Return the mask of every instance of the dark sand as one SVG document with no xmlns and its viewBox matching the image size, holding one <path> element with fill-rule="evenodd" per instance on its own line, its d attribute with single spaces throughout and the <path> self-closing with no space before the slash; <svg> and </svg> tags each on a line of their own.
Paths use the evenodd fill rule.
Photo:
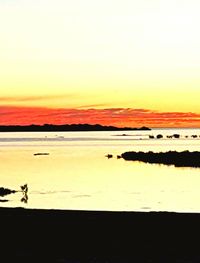
<svg viewBox="0 0 200 263">
<path fill-rule="evenodd" d="M 184 213 L 154 212 L 109 212 L 87 211 L 36 210 L 19 208 L 0 208 L 0 215 L 1 229 L 0 262 L 64 262 L 77 263 L 82 262 L 101 263 L 152 262 L 164 262 L 168 263 L 177 262 L 200 262 L 200 214 Z"/>
</svg>

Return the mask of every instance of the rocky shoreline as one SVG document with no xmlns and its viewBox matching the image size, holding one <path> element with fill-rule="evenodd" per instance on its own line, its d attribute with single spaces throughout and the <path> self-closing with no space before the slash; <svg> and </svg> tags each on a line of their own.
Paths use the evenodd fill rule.
<svg viewBox="0 0 200 263">
<path fill-rule="evenodd" d="M 121 154 L 122 158 L 128 161 L 140 161 L 148 163 L 152 163 L 169 165 L 173 165 L 177 167 L 200 167 L 200 152 L 196 151 L 192 152 L 188 151 L 176 152 L 178 151 L 158 152 L 151 152 L 153 151 L 147 152 L 141 152 L 129 151 L 131 152 L 126 152 Z"/>
<path fill-rule="evenodd" d="M 156 212 L 116 212 L 96 211 L 50 210 L 29 209 L 17 208 L 0 208 L 0 214 L 2 230 L 1 231 L 1 251 L 0 256 L 3 262 L 59 262 L 80 263 L 84 262 L 99 263 L 160 262 L 200 262 L 200 254 L 198 241 L 200 234 L 200 214 L 188 213 Z"/>
</svg>

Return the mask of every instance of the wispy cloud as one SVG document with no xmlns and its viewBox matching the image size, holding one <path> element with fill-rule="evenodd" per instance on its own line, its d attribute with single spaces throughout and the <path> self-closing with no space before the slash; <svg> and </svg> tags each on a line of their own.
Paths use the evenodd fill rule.
<svg viewBox="0 0 200 263">
<path fill-rule="evenodd" d="M 56 124 L 61 124 L 84 123 L 108 125 L 123 126 L 127 126 L 136 127 L 145 125 L 152 127 L 200 127 L 200 114 L 191 112 L 160 112 L 147 109 L 119 108 L 112 108 L 98 109 L 94 108 L 80 109 L 81 108 L 73 109 L 64 108 L 56 109 L 52 109 L 41 107 L 18 107 L 0 106 L 0 125 L 12 125 L 10 124 L 18 125 L 41 124 L 47 123 Z"/>
<path fill-rule="evenodd" d="M 84 105 L 77 107 L 77 109 L 82 109 L 95 108 L 99 108 L 100 106 L 100 108 L 104 107 L 108 107 L 108 104 L 104 104 L 106 103 L 102 104 L 104 103 L 100 104 L 96 104 Z"/>
<path fill-rule="evenodd" d="M 64 98 L 69 98 L 73 96 L 73 94 L 66 94 L 64 95 L 51 95 L 35 96 L 0 96 L 0 102 L 14 103 L 23 102 L 41 101 L 41 100 L 45 101 L 51 99 L 49 100 L 54 100 Z"/>
</svg>

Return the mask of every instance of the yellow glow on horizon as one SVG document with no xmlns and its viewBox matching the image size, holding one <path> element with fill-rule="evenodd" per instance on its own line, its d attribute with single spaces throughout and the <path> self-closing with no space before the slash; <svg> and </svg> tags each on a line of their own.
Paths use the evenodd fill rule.
<svg viewBox="0 0 200 263">
<path fill-rule="evenodd" d="M 132 0 L 104 0 L 100 1 L 84 0 L 66 1 L 40 0 L 32 1 L 14 0 L 10 1 L 0 2 L 0 23 L 3 25 L 0 36 L 0 87 L 1 97 L 7 99 L 0 99 L 0 105 L 10 105 L 58 107 L 78 107 L 94 105 L 98 107 L 117 107 L 146 108 L 155 110 L 200 112 L 200 107 L 198 102 L 200 79 L 199 75 L 200 67 L 200 37 L 199 33 L 200 19 L 199 14 L 200 2 L 196 0 L 167 0 L 138 1 Z M 22 97 L 29 97 L 28 101 Z M 16 100 L 11 99 L 16 96 Z"/>
</svg>

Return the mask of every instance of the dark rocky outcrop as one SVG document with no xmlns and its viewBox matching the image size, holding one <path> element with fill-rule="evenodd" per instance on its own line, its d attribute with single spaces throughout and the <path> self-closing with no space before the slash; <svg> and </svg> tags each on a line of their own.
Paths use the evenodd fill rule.
<svg viewBox="0 0 200 263">
<path fill-rule="evenodd" d="M 112 154 L 108 154 L 104 157 L 107 157 L 109 159 L 113 157 L 113 155 Z"/>
<path fill-rule="evenodd" d="M 16 190 L 11 190 L 7 188 L 1 187 L 0 188 L 0 196 L 2 197 L 6 195 L 13 194 L 11 193 L 16 193 Z"/>
<path fill-rule="evenodd" d="M 28 201 L 28 194 L 27 196 L 28 190 L 28 186 L 29 185 L 25 184 L 21 186 L 20 185 L 21 190 L 12 190 L 7 188 L 1 187 L 0 188 L 0 197 L 3 197 L 7 195 L 12 194 L 19 192 L 22 192 L 23 195 L 21 199 L 21 202 L 27 203 Z M 7 202 L 10 200 L 6 199 L 0 199 L 0 202 Z"/>
<path fill-rule="evenodd" d="M 192 152 L 188 151 L 176 152 L 177 151 L 159 152 L 151 152 L 153 151 L 147 152 L 136 152 L 132 151 L 130 152 L 126 152 L 120 155 L 126 160 L 135 161 L 140 161 L 148 163 L 156 163 L 160 164 L 173 165 L 177 167 L 200 167 L 200 152 L 196 151 Z"/>
<path fill-rule="evenodd" d="M 177 139 L 181 138 L 180 137 L 180 134 L 173 134 L 173 137 Z"/>
</svg>

